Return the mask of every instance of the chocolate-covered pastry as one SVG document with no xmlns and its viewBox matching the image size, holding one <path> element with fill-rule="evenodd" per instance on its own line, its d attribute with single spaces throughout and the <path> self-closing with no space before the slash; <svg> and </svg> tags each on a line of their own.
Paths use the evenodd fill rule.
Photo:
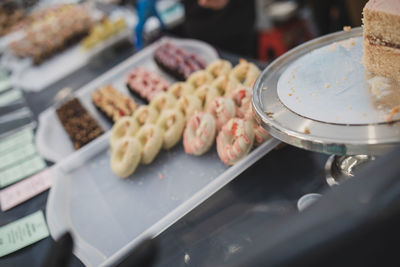
<svg viewBox="0 0 400 267">
<path fill-rule="evenodd" d="M 77 98 L 73 98 L 62 105 L 56 110 L 57 115 L 74 146 L 75 150 L 77 150 L 83 146 L 96 138 L 101 135 L 103 131 L 92 116 L 90 115 Z"/>
<path fill-rule="evenodd" d="M 119 92 L 115 88 L 110 85 L 105 86 L 100 88 L 92 93 L 92 100 L 94 104 L 110 121 L 115 122 L 120 118 L 124 116 L 131 116 L 136 109 L 137 105 L 135 101 Z"/>
<path fill-rule="evenodd" d="M 154 59 L 158 66 L 165 71 L 177 79 L 183 81 L 187 79 L 189 75 L 196 71 L 204 69 L 206 65 L 205 65 L 204 61 L 194 54 L 189 53 L 186 51 L 168 42 L 161 45 L 155 50 L 154 55 Z"/>
</svg>

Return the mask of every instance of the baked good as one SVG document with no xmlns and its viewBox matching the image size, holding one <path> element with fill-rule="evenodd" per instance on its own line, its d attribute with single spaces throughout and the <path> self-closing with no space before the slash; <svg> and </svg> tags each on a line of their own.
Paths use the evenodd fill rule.
<svg viewBox="0 0 400 267">
<path fill-rule="evenodd" d="M 174 95 L 170 94 L 166 92 L 162 92 L 153 98 L 149 105 L 156 109 L 159 113 L 160 112 L 165 109 L 172 108 L 174 108 L 178 106 L 177 100 Z"/>
<path fill-rule="evenodd" d="M 217 130 L 220 130 L 222 126 L 232 118 L 234 118 L 236 114 L 236 108 L 234 103 L 233 100 L 227 97 L 218 97 L 211 102 L 207 110 L 211 115 L 213 115 L 216 120 L 217 128 Z"/>
<path fill-rule="evenodd" d="M 164 149 L 169 149 L 178 143 L 182 135 L 185 126 L 185 122 L 184 117 L 181 111 L 177 109 L 164 109 L 161 113 L 159 118 L 157 124 L 164 131 L 163 146 Z"/>
<path fill-rule="evenodd" d="M 186 82 L 194 88 L 195 90 L 205 84 L 210 84 L 213 80 L 213 78 L 211 74 L 203 70 L 199 70 L 191 74 L 188 78 Z"/>
<path fill-rule="evenodd" d="M 216 133 L 216 123 L 214 118 L 210 113 L 200 112 L 202 113 L 197 113 L 190 118 L 186 126 L 184 133 L 183 142 L 184 148 L 186 153 L 199 156 L 207 152 L 211 147 L 214 142 Z"/>
<path fill-rule="evenodd" d="M 228 95 L 240 85 L 235 79 L 231 78 L 228 74 L 223 74 L 225 75 L 221 75 L 214 80 L 211 85 L 214 87 L 219 90 L 221 95 Z"/>
<path fill-rule="evenodd" d="M 148 123 L 152 124 L 157 122 L 159 116 L 159 112 L 153 107 L 148 105 L 142 105 L 134 112 L 133 117 L 138 123 L 141 126 Z"/>
<path fill-rule="evenodd" d="M 137 67 L 128 74 L 126 78 L 126 82 L 127 86 L 131 92 L 135 94 L 148 101 L 151 101 L 155 95 L 159 94 L 158 93 L 166 91 L 170 85 L 167 81 L 156 74 L 149 71 L 142 67 Z"/>
<path fill-rule="evenodd" d="M 184 81 L 194 72 L 205 68 L 205 64 L 204 61 L 194 54 L 192 54 L 168 42 L 160 45 L 154 52 L 154 59 L 158 66 L 165 71 L 180 81 Z"/>
<path fill-rule="evenodd" d="M 130 137 L 134 137 L 139 129 L 139 125 L 136 120 L 131 117 L 127 116 L 120 118 L 114 125 L 111 130 L 110 141 L 110 146 L 113 148 L 119 141 L 127 136 Z"/>
<path fill-rule="evenodd" d="M 77 98 L 74 98 L 69 100 L 56 109 L 56 112 L 59 119 L 64 128 L 73 144 L 75 151 L 104 133 L 103 131 L 92 116 L 90 115 Z"/>
<path fill-rule="evenodd" d="M 216 140 L 217 146 L 217 152 L 220 158 L 224 163 L 228 165 L 232 165 L 248 154 L 253 145 L 254 139 L 254 132 L 252 123 L 250 121 L 238 118 L 233 118 L 226 123 L 222 128 L 218 135 Z"/>
<path fill-rule="evenodd" d="M 124 95 L 118 91 L 110 85 L 105 86 L 100 88 L 92 93 L 92 101 L 98 110 L 102 112 L 107 118 L 113 122 L 116 122 L 120 118 L 124 116 L 131 116 L 137 107 L 137 104 L 130 98 Z"/>
<path fill-rule="evenodd" d="M 400 81 L 400 2 L 397 0 L 370 0 L 365 6 L 363 10 L 363 32 L 364 38 L 363 42 L 364 52 L 362 60 L 363 64 L 367 70 L 381 76 L 387 77 L 395 80 Z"/>
<path fill-rule="evenodd" d="M 93 23 L 90 13 L 85 6 L 77 4 L 67 4 L 54 7 L 46 12 L 39 12 L 42 16 L 36 16 L 35 23 L 25 24 L 25 37 L 11 43 L 10 48 L 16 56 L 23 58 L 28 57 L 32 58 L 34 64 L 37 65 L 41 63 L 46 59 L 51 57 L 56 53 L 63 50 L 78 41 L 82 38 L 87 35 Z"/>
<path fill-rule="evenodd" d="M 250 88 L 249 87 L 239 86 L 237 89 L 230 93 L 230 96 L 234 102 L 237 108 L 237 112 L 236 113 L 238 117 L 243 118 L 249 109 L 251 109 L 251 103 L 252 93 Z"/>
<path fill-rule="evenodd" d="M 223 75 L 228 75 L 232 68 L 232 64 L 228 61 L 220 59 L 218 59 L 211 63 L 207 66 L 206 71 L 210 73 L 213 77 L 215 79 L 220 76 Z"/>
<path fill-rule="evenodd" d="M 185 121 L 187 121 L 197 112 L 203 111 L 202 110 L 202 103 L 200 99 L 197 96 L 193 95 L 184 95 L 179 98 L 178 102 L 178 106 L 180 110 L 181 110 L 185 118 Z"/>
<path fill-rule="evenodd" d="M 195 95 L 201 100 L 203 108 L 207 107 L 208 105 L 208 103 L 206 103 L 206 98 L 209 90 L 211 90 L 212 86 L 209 84 L 205 84 L 201 86 L 195 91 Z"/>
<path fill-rule="evenodd" d="M 195 90 L 193 86 L 185 82 L 176 82 L 168 88 L 167 92 L 173 95 L 178 99 L 183 95 L 194 94 Z"/>
<path fill-rule="evenodd" d="M 230 77 L 240 83 L 241 83 L 246 86 L 252 86 L 258 77 L 260 73 L 260 71 L 257 66 L 243 59 L 240 59 L 238 64 L 234 67 L 230 73 Z"/>
<path fill-rule="evenodd" d="M 138 165 L 141 159 L 141 154 L 142 148 L 141 144 L 138 139 L 134 137 L 130 137 L 126 136 L 118 142 L 112 151 L 111 158 L 110 162 L 112 171 L 117 175 L 122 178 L 126 178 L 134 172 Z"/>
<path fill-rule="evenodd" d="M 94 47 L 105 40 L 108 39 L 114 35 L 115 35 L 127 27 L 124 19 L 123 18 L 119 18 L 114 20 L 110 20 L 109 18 L 104 18 L 101 22 L 92 27 L 88 36 L 84 38 L 81 42 L 82 47 L 85 49 L 90 49 Z"/>
<path fill-rule="evenodd" d="M 150 164 L 154 159 L 160 150 L 162 146 L 163 142 L 163 130 L 158 126 L 154 124 L 146 124 L 141 127 L 136 136 L 139 141 L 140 141 L 142 145 L 141 164 Z"/>
</svg>

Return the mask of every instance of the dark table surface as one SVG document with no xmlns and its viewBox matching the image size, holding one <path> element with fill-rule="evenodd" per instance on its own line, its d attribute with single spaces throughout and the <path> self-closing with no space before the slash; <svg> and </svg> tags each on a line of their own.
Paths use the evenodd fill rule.
<svg viewBox="0 0 400 267">
<path fill-rule="evenodd" d="M 253 241 L 265 237 L 261 234 L 266 227 L 272 227 L 277 219 L 297 213 L 296 202 L 305 193 L 320 192 L 328 187 L 324 179 L 324 164 L 329 156 L 321 154 L 303 150 L 288 145 L 284 145 L 269 153 L 227 185 L 211 197 L 157 237 L 160 253 L 155 266 L 216 266 L 233 264 L 237 256 L 245 256 L 252 248 Z M 109 50 L 91 63 L 38 93 L 25 93 L 25 97 L 36 118 L 43 111 L 52 105 L 54 97 L 59 90 L 69 87 L 75 90 L 102 74 L 134 53 L 133 48 L 126 43 Z M 0 266 L 40 266 L 53 240 L 49 237 L 43 240 L 0 259 Z M 48 190 L 30 200 L 8 211 L 0 213 L 0 226 L 16 220 L 39 210 L 45 211 Z M 221 52 L 221 57 L 230 60 L 235 64 L 238 60 L 237 56 L 227 53 Z M 82 266 L 81 262 L 74 256 L 70 266 Z M 264 63 L 259 67 L 265 67 Z"/>
</svg>

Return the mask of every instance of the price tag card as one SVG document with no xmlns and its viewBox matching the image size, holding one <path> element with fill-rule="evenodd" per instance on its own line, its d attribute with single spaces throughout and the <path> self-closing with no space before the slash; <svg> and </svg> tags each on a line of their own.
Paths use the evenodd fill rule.
<svg viewBox="0 0 400 267">
<path fill-rule="evenodd" d="M 8 187 L 0 191 L 0 200 L 1 210 L 5 211 L 10 209 L 37 195 L 51 187 L 52 182 L 51 179 L 51 173 L 50 169 L 45 169 L 45 170 L 34 175 L 22 181 Z"/>
<path fill-rule="evenodd" d="M 20 164 L 16 165 L 13 166 L 2 171 L 0 171 L 0 187 L 4 187 L 19 181 L 26 177 L 35 173 L 45 168 L 46 164 L 40 156 L 36 155 L 31 158 L 27 159 Z"/>
<path fill-rule="evenodd" d="M 23 248 L 39 241 L 49 236 L 49 232 L 45 220 L 43 213 L 40 209 L 39 211 L 13 222 L 1 227 L 0 230 L 0 257 L 2 257 Z"/>
<path fill-rule="evenodd" d="M 34 136 L 32 128 L 28 127 L 4 138 L 0 139 L 0 153 L 2 154 L 14 148 L 15 146 L 33 142 L 32 141 Z"/>
</svg>

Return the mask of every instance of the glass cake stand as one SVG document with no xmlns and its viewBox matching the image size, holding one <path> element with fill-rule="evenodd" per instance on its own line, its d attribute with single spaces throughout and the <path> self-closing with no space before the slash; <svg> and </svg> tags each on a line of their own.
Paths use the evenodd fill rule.
<svg viewBox="0 0 400 267">
<path fill-rule="evenodd" d="M 362 28 L 356 28 L 349 31 L 338 32 L 315 39 L 295 48 L 277 59 L 265 69 L 255 83 L 252 101 L 257 120 L 274 137 L 284 142 L 301 148 L 331 155 L 326 165 L 326 178 L 329 185 L 339 184 L 341 180 L 353 176 L 355 169 L 400 143 L 400 114 L 398 114 L 400 101 L 400 87 L 395 82 L 367 73 L 361 63 L 362 51 Z"/>
</svg>

